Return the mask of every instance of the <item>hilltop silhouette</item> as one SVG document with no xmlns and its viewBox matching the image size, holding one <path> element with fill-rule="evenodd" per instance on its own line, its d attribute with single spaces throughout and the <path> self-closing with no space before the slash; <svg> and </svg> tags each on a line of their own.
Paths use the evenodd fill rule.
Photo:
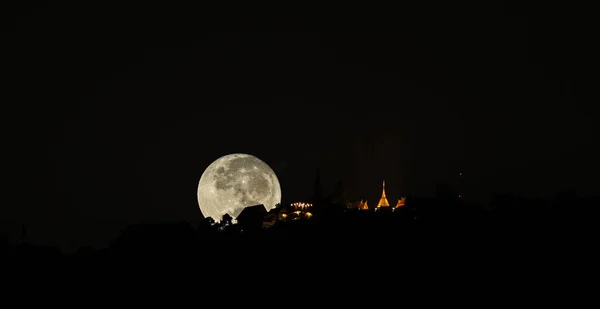
<svg viewBox="0 0 600 309">
<path fill-rule="evenodd" d="M 293 219 L 282 219 L 282 211 L 290 211 L 281 205 L 267 214 L 262 205 L 246 208 L 236 224 L 232 223 L 231 218 L 224 218 L 218 223 L 208 217 L 196 227 L 187 222 L 170 222 L 132 225 L 121 231 L 121 235 L 107 248 L 96 250 L 85 246 L 73 254 L 62 254 L 57 248 L 34 246 L 27 243 L 10 244 L 4 239 L 0 244 L 3 256 L 15 258 L 97 260 L 174 259 L 185 258 L 209 265 L 225 265 L 241 260 L 259 258 L 281 260 L 294 255 L 307 257 L 328 255 L 328 259 L 343 261 L 386 261 L 392 259 L 398 249 L 408 255 L 411 250 L 426 250 L 446 248 L 450 250 L 481 250 L 494 247 L 526 249 L 530 246 L 558 246 L 562 244 L 582 242 L 591 236 L 595 226 L 593 217 L 600 202 L 599 198 L 584 199 L 568 194 L 557 195 L 553 200 L 530 199 L 508 194 L 502 194 L 493 199 L 488 209 L 465 204 L 462 200 L 426 199 L 412 198 L 407 200 L 406 205 L 391 212 L 362 211 L 348 208 L 323 200 L 312 205 L 309 210 L 312 216 Z"/>
</svg>

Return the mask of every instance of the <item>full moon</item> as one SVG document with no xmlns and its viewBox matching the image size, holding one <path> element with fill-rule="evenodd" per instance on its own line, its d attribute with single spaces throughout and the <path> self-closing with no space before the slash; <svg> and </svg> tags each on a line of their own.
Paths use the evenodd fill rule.
<svg viewBox="0 0 600 309">
<path fill-rule="evenodd" d="M 204 217 L 210 217 L 217 222 L 221 221 L 223 215 L 227 213 L 235 219 L 245 207 L 263 204 L 267 211 L 274 208 L 281 200 L 281 188 L 277 177 L 273 170 L 264 162 L 254 156 L 246 154 L 231 154 L 220 157 L 210 164 L 203 173 L 199 182 L 197 195 L 199 207 Z"/>
</svg>

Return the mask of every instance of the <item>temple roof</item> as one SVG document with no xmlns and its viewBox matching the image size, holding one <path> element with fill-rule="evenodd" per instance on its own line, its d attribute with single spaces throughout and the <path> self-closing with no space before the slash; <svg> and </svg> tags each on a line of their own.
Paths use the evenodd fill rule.
<svg viewBox="0 0 600 309">
<path fill-rule="evenodd" d="M 398 201 L 395 207 L 396 208 L 402 207 L 405 206 L 406 198 L 407 197 L 403 197 L 400 199 L 398 199 Z"/>
<path fill-rule="evenodd" d="M 258 218 L 262 219 L 267 213 L 266 209 L 263 204 L 259 204 L 259 205 L 250 206 L 243 209 L 241 213 L 235 218 L 239 222 L 241 222 Z"/>
</svg>

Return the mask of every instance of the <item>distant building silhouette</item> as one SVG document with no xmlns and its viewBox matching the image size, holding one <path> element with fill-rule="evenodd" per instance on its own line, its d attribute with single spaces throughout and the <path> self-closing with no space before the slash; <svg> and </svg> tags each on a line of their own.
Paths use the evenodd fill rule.
<svg viewBox="0 0 600 309">
<path fill-rule="evenodd" d="M 313 199 L 313 203 L 317 203 L 323 200 L 323 191 L 322 187 L 320 174 L 320 170 L 317 168 L 316 172 L 316 176 L 314 184 L 314 191 L 312 201 Z"/>
<path fill-rule="evenodd" d="M 268 211 L 267 215 L 263 218 L 263 228 L 268 228 L 273 227 L 280 218 L 281 214 L 283 214 L 286 209 L 281 205 L 283 204 L 277 204 L 277 206 Z"/>
<path fill-rule="evenodd" d="M 458 194 L 458 198 L 459 200 L 463 200 L 464 198 L 464 194 L 463 189 L 464 191 L 464 186 L 463 173 L 461 172 L 459 172 L 459 177 Z"/>
<path fill-rule="evenodd" d="M 328 199 L 329 203 L 337 205 L 342 205 L 345 207 L 347 206 L 347 202 L 345 189 L 341 180 L 339 180 L 336 184 L 334 190 Z"/>
<path fill-rule="evenodd" d="M 251 232 L 252 231 L 260 230 L 262 229 L 264 218 L 268 215 L 266 208 L 261 204 L 257 205 L 244 208 L 237 218 L 236 217 L 238 227 L 242 230 Z"/>
</svg>

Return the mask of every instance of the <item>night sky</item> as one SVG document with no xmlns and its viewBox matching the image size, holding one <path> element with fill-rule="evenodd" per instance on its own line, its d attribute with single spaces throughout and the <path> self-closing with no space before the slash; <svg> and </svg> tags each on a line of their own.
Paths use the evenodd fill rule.
<svg viewBox="0 0 600 309">
<path fill-rule="evenodd" d="M 106 246 L 122 228 L 131 223 L 186 220 L 196 224 L 202 217 L 196 202 L 196 187 L 204 168 L 220 156 L 238 151 L 258 156 L 275 170 L 281 183 L 284 201 L 302 200 L 311 197 L 316 168 L 320 168 L 325 189 L 330 192 L 337 180 L 342 180 L 350 199 L 366 198 L 375 205 L 380 193 L 381 180 L 385 179 L 390 203 L 402 195 L 434 196 L 436 183 L 453 183 L 463 171 L 470 201 L 486 204 L 494 192 L 512 192 L 529 196 L 550 197 L 559 191 L 575 190 L 581 195 L 598 194 L 599 151 L 594 143 L 597 95 L 589 92 L 594 43 L 590 19 L 578 10 L 544 2 L 544 6 L 514 6 L 500 2 L 485 4 L 389 7 L 307 6 L 256 6 L 191 7 L 152 5 L 111 7 L 103 3 L 30 7 L 18 2 L 2 3 L 3 43 L 9 53 L 3 58 L 9 82 L 4 84 L 4 112 L 9 158 L 7 165 L 17 200 L 2 207 L 2 232 L 17 240 L 23 222 L 27 227 L 27 238 L 34 243 L 57 244 L 70 250 L 82 245 Z"/>
</svg>

